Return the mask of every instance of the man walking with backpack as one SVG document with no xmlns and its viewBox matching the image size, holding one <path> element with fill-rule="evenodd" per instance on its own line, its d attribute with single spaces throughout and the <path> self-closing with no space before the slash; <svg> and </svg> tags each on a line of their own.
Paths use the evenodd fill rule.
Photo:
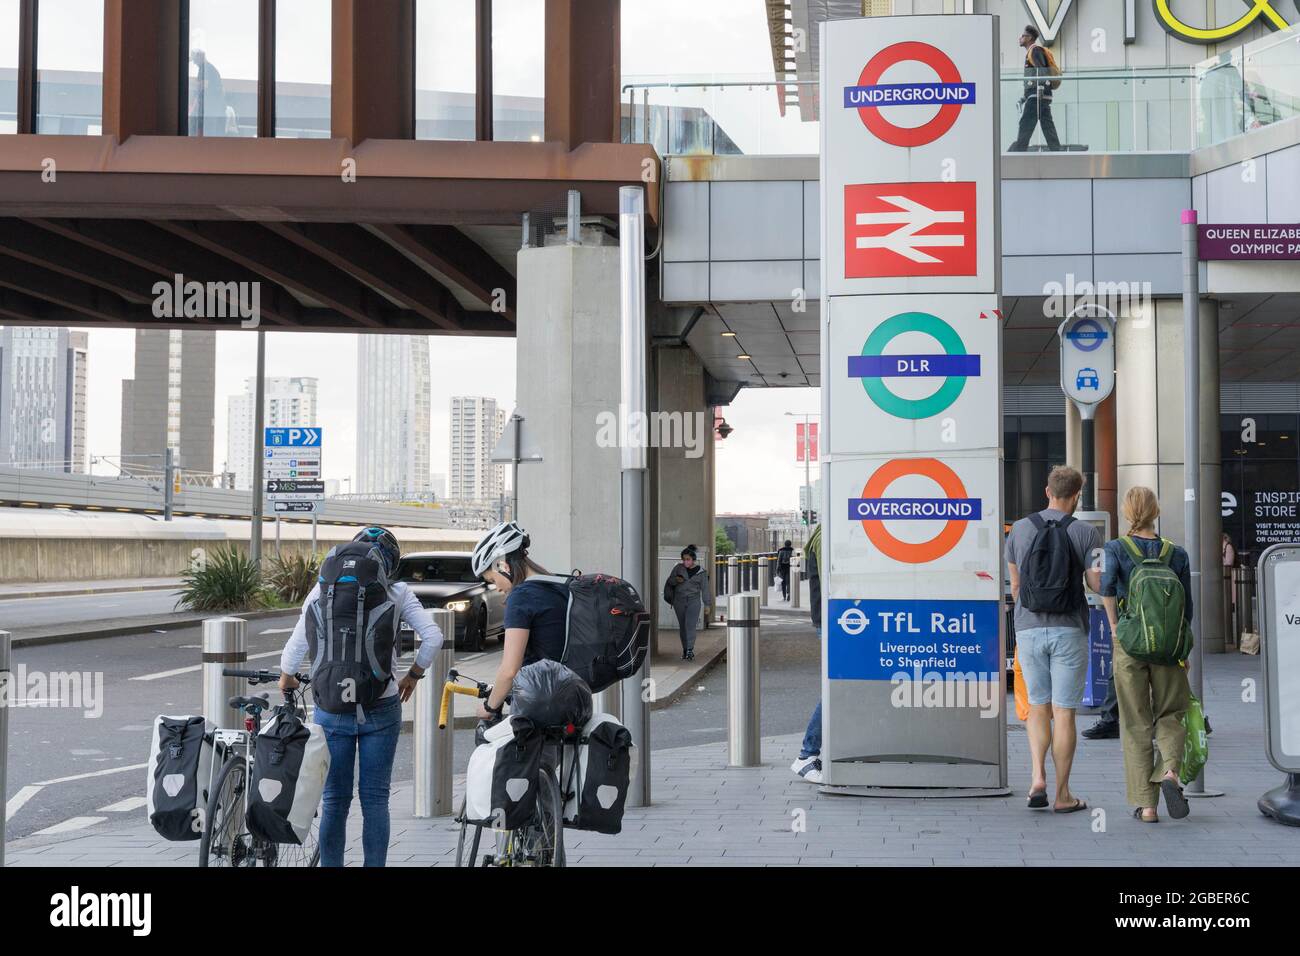
<svg viewBox="0 0 1300 956">
<path fill-rule="evenodd" d="M 777 574 L 781 581 L 782 596 L 787 603 L 790 599 L 790 575 L 794 549 L 791 540 L 787 539 L 777 553 Z"/>
<path fill-rule="evenodd" d="M 1087 804 L 1070 793 L 1069 776 L 1076 747 L 1075 713 L 1083 698 L 1088 664 L 1088 608 L 1083 581 L 1096 592 L 1101 586 L 1101 571 L 1095 566 L 1103 544 L 1100 532 L 1091 524 L 1073 519 L 1084 482 L 1079 470 L 1059 465 L 1050 472 L 1046 489 L 1047 509 L 1014 522 L 1006 542 L 1006 556 L 1015 606 L 1014 621 L 1018 653 L 1030 704 L 1030 715 L 1026 723 L 1031 753 L 1031 782 L 1027 806 L 1034 809 L 1047 808 L 1046 755 L 1050 746 L 1057 777 L 1054 810 L 1061 814 L 1086 809 Z"/>
<path fill-rule="evenodd" d="M 1061 148 L 1051 109 L 1054 88 L 1058 88 L 1061 81 L 1051 77 L 1061 74 L 1050 52 L 1040 44 L 1040 34 L 1035 26 L 1027 24 L 1019 40 L 1019 45 L 1026 50 L 1024 73 L 1027 78 L 1024 84 L 1024 93 L 1020 103 L 1022 109 L 1017 140 L 1007 148 L 1009 152 L 1026 151 L 1036 125 L 1040 125 L 1048 148 L 1054 151 Z"/>
</svg>

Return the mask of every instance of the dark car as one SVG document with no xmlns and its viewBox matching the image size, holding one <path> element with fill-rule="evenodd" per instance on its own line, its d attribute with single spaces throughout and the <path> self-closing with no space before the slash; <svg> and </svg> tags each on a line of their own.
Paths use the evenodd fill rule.
<svg viewBox="0 0 1300 956">
<path fill-rule="evenodd" d="M 403 556 L 399 561 L 396 578 L 408 585 L 424 607 L 449 609 L 455 613 L 455 648 L 474 651 L 482 650 L 487 637 L 500 637 L 504 631 L 504 596 L 492 585 L 487 584 L 473 574 L 470 554 L 463 552 L 422 552 Z M 413 646 L 414 636 L 407 625 L 403 624 L 403 647 Z"/>
</svg>

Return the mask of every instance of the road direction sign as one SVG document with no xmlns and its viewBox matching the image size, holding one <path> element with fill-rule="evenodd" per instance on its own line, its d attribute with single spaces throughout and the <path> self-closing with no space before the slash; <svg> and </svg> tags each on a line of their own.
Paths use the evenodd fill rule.
<svg viewBox="0 0 1300 956">
<path fill-rule="evenodd" d="M 273 511 L 278 514 L 291 513 L 311 514 L 320 511 L 320 500 L 273 500 Z"/>
<path fill-rule="evenodd" d="M 1084 412 L 1105 400 L 1113 390 L 1115 382 L 1115 325 L 1113 316 L 1103 306 L 1087 305 L 1078 309 L 1058 327 L 1060 355 L 1060 382 L 1063 392 Z"/>
<path fill-rule="evenodd" d="M 264 433 L 263 468 L 266 496 L 271 500 L 309 500 L 324 498 L 324 485 L 321 465 L 322 457 L 322 429 L 315 427 L 266 427 Z"/>
</svg>

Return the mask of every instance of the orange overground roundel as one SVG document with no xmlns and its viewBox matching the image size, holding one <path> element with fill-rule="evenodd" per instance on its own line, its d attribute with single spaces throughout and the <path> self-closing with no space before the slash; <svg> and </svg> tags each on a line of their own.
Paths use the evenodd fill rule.
<svg viewBox="0 0 1300 956">
<path fill-rule="evenodd" d="M 900 540 L 886 529 L 882 519 L 863 519 L 861 523 L 868 538 L 881 553 L 898 561 L 913 564 L 927 563 L 941 558 L 953 549 L 961 539 L 969 522 L 961 520 L 948 520 L 938 535 L 928 541 L 912 543 Z M 881 499 L 890 484 L 899 478 L 911 475 L 920 475 L 934 480 L 949 499 L 967 499 L 965 486 L 955 472 L 945 463 L 933 458 L 915 459 L 892 459 L 874 471 L 861 492 L 864 499 Z"/>
</svg>

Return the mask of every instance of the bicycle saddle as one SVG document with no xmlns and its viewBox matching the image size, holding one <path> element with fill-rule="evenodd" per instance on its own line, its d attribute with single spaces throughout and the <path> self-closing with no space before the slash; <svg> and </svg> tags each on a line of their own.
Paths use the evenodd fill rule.
<svg viewBox="0 0 1300 956">
<path fill-rule="evenodd" d="M 261 710 L 269 707 L 269 694 L 264 694 L 249 696 L 236 696 L 229 698 L 228 703 L 231 708 L 238 710 L 244 710 L 247 706 Z"/>
</svg>

